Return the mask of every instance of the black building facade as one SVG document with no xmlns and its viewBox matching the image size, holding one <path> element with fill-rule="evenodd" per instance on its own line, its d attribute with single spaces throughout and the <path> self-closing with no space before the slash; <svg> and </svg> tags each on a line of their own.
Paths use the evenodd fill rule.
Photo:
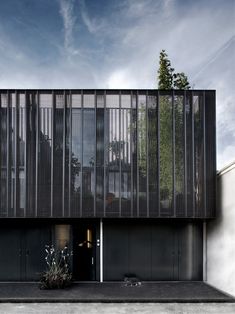
<svg viewBox="0 0 235 314">
<path fill-rule="evenodd" d="M 0 236 L 0 247 L 3 253 L 0 258 L 0 280 L 36 280 L 44 265 L 44 245 L 52 243 L 59 247 L 68 244 L 73 251 L 72 269 L 75 280 L 122 280 L 125 274 L 134 274 L 143 280 L 202 280 L 203 240 L 202 222 L 215 217 L 215 186 L 216 164 L 215 121 L 215 91 L 101 90 L 0 90 L 1 121 L 0 134 L 1 147 Z M 8 270 L 2 268 L 7 264 Z"/>
</svg>

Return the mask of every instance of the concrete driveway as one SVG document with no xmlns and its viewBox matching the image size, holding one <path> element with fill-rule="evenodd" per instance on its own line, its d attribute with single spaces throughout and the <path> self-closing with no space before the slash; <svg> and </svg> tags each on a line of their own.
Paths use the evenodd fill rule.
<svg viewBox="0 0 235 314">
<path fill-rule="evenodd" d="M 164 314 L 214 314 L 235 314 L 235 303 L 128 303 L 81 303 L 8 303 L 0 303 L 0 314 L 39 314 L 56 314 L 60 313 L 67 314 L 128 314 L 153 314 L 157 313 Z"/>
</svg>

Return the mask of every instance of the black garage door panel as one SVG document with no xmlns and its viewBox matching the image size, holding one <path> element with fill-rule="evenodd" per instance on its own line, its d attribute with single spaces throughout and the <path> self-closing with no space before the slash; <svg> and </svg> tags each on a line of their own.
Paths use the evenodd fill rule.
<svg viewBox="0 0 235 314">
<path fill-rule="evenodd" d="M 126 232 L 130 231 L 129 232 L 129 273 L 138 274 L 139 279 L 151 280 L 151 269 L 149 266 L 151 262 L 151 230 L 148 226 L 144 225 L 139 226 L 134 224 L 131 228 L 127 228 Z"/>
<path fill-rule="evenodd" d="M 202 280 L 202 231 L 201 224 L 186 223 L 178 224 L 150 223 L 130 222 L 125 221 L 113 223 L 107 220 L 104 224 L 104 280 L 122 280 L 126 274 L 134 275 L 143 280 Z"/>
<path fill-rule="evenodd" d="M 156 226 L 152 225 L 151 227 L 152 231 L 152 241 L 151 245 L 152 245 L 151 249 L 152 255 L 151 265 L 152 271 L 152 280 L 174 280 L 174 231 L 172 227 L 157 225 Z"/>
<path fill-rule="evenodd" d="M 104 258 L 106 267 L 104 269 L 104 278 L 108 278 L 105 280 L 118 280 L 123 279 L 124 274 L 128 273 L 128 253 L 129 255 L 128 248 L 128 229 L 124 226 L 117 226 L 112 224 L 105 226 L 104 248 L 109 248 L 104 250 Z"/>
</svg>

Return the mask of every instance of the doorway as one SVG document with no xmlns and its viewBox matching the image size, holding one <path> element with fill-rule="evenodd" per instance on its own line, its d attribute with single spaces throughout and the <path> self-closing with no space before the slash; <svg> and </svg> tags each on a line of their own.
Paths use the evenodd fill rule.
<svg viewBox="0 0 235 314">
<path fill-rule="evenodd" d="M 96 272 L 97 256 L 96 252 L 97 244 L 97 226 L 93 223 L 84 223 L 84 222 L 78 225 L 73 225 L 73 276 L 74 280 L 85 281 L 92 281 L 97 280 Z"/>
</svg>

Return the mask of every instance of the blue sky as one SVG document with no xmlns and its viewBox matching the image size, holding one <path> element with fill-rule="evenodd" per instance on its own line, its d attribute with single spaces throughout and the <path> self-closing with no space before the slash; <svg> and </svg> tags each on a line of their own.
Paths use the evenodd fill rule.
<svg viewBox="0 0 235 314">
<path fill-rule="evenodd" d="M 0 0 L 0 88 L 156 88 L 156 73 L 158 65 L 158 56 L 161 49 L 166 49 L 176 71 L 183 71 L 188 75 L 191 85 L 196 89 L 217 89 L 217 168 L 220 169 L 235 159 L 235 5 L 235 0 L 229 0 L 114 0 Z"/>
</svg>

